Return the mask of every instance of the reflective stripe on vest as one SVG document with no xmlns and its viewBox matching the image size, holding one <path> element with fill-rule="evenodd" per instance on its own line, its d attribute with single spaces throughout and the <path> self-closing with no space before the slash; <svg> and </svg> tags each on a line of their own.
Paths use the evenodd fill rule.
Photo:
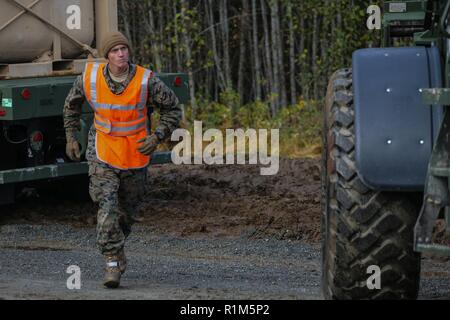
<svg viewBox="0 0 450 320">
<path fill-rule="evenodd" d="M 109 134 L 113 136 L 128 136 L 136 133 L 146 129 L 147 123 L 146 118 L 140 118 L 134 121 L 124 122 L 113 122 L 108 119 L 102 117 L 96 113 L 95 116 L 94 121 L 96 129 L 102 132 Z"/>
</svg>

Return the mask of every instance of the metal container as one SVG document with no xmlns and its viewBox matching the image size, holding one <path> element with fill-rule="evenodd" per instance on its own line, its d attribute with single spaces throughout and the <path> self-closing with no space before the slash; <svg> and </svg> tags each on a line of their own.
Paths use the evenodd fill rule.
<svg viewBox="0 0 450 320">
<path fill-rule="evenodd" d="M 83 53 L 83 48 L 72 39 L 75 39 L 83 44 L 92 45 L 95 32 L 94 1 L 88 0 L 0 0 L 0 64 L 58 60 L 63 59 L 74 59 Z M 24 7 L 28 8 L 28 12 Z"/>
</svg>

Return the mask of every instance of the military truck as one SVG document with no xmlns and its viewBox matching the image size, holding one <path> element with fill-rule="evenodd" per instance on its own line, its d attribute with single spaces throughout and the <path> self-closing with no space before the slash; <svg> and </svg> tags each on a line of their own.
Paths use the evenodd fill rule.
<svg viewBox="0 0 450 320">
<path fill-rule="evenodd" d="M 448 208 L 450 165 L 449 161 L 450 139 L 450 114 L 447 109 L 450 104 L 449 74 L 450 56 L 450 32 L 449 23 L 450 1 L 430 0 L 426 1 L 384 1 L 381 48 L 360 49 L 353 53 L 351 68 L 339 70 L 332 75 L 328 85 L 323 122 L 322 186 L 323 200 L 322 229 L 323 233 L 322 290 L 325 298 L 338 299 L 415 299 L 418 295 L 420 279 L 421 253 L 450 255 L 450 248 L 433 242 L 433 232 L 437 219 L 445 219 L 446 233 L 450 235 L 450 216 Z M 412 43 L 407 46 L 394 46 L 395 43 Z"/>
<path fill-rule="evenodd" d="M 76 163 L 70 161 L 65 154 L 65 137 L 62 114 L 65 98 L 77 75 L 82 74 L 87 60 L 100 60 L 97 50 L 106 32 L 118 30 L 117 0 L 0 0 L 0 167 L 0 204 L 13 203 L 19 186 L 34 182 L 87 174 L 87 161 Z M 186 103 L 188 98 L 188 83 L 186 74 L 166 73 L 157 75 L 177 94 L 181 103 Z M 88 130 L 92 123 L 92 110 L 87 103 L 83 106 L 81 129 L 77 136 L 83 155 L 86 149 Z M 151 163 L 164 163 L 170 161 L 170 154 L 166 152 L 153 153 Z"/>
</svg>

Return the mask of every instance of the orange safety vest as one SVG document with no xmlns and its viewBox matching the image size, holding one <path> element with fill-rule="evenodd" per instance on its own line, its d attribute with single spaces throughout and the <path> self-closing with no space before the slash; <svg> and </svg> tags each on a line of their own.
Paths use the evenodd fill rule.
<svg viewBox="0 0 450 320">
<path fill-rule="evenodd" d="M 106 65 L 103 63 L 87 63 L 83 76 L 84 82 L 84 89 L 87 100 L 94 111 L 94 125 L 96 129 L 96 139 L 95 144 L 97 158 L 101 161 L 119 169 L 134 169 L 146 167 L 149 163 L 151 157 L 141 154 L 137 149 L 138 145 L 137 141 L 145 137 L 149 134 L 149 130 L 146 105 L 148 93 L 148 80 L 153 74 L 153 72 L 137 65 L 136 74 L 122 93 L 117 95 L 110 90 L 104 76 L 103 71 Z"/>
</svg>

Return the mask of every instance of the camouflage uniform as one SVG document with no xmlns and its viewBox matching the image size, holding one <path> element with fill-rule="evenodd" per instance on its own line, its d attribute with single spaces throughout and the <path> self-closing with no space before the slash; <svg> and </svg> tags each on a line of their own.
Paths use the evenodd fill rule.
<svg viewBox="0 0 450 320">
<path fill-rule="evenodd" d="M 146 178 L 147 169 L 120 170 L 100 161 L 97 157 L 95 147 L 95 139 L 96 131 L 94 125 L 89 129 L 88 143 L 86 153 L 86 158 L 88 162 L 90 179 L 89 192 L 93 201 L 99 205 L 97 220 L 97 242 L 101 252 L 105 255 L 115 255 L 120 253 L 124 246 L 124 242 L 130 233 L 132 224 L 139 218 L 139 206 L 145 194 Z M 160 122 L 154 131 L 161 141 L 170 136 L 173 130 L 178 127 L 182 111 L 176 96 L 158 77 L 154 76 L 149 80 L 149 93 L 147 103 L 148 108 L 157 107 L 160 113 Z M 66 99 L 63 112 L 66 135 L 74 137 L 76 131 L 80 129 L 81 106 L 86 100 L 83 87 L 83 78 L 81 74 L 76 80 Z M 104 75 L 110 89 L 114 94 L 121 94 L 125 89 L 136 73 L 136 66 L 130 63 L 129 76 L 123 83 L 117 83 L 112 80 L 106 66 L 104 70 Z"/>
</svg>

